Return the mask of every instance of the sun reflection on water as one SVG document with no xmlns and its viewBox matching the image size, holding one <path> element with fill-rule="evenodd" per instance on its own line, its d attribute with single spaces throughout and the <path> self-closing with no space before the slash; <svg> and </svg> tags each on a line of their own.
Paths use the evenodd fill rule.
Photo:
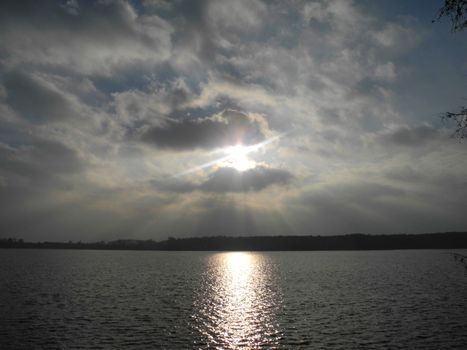
<svg viewBox="0 0 467 350">
<path fill-rule="evenodd" d="M 203 284 L 203 289 L 198 298 L 196 308 L 200 314 L 194 316 L 198 330 L 205 337 L 207 347 L 225 348 L 230 349 L 246 348 L 250 349 L 267 347 L 272 349 L 280 338 L 277 322 L 277 312 L 280 305 L 280 294 L 273 282 L 274 277 L 272 265 L 265 256 L 260 254 L 240 252 L 214 254 L 208 258 L 208 267 Z"/>
</svg>

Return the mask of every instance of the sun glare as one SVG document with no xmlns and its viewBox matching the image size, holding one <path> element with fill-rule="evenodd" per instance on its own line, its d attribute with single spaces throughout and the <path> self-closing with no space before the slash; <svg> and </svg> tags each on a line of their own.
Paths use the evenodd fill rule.
<svg viewBox="0 0 467 350">
<path fill-rule="evenodd" d="M 267 146 L 288 134 L 290 132 L 285 132 L 269 138 L 255 145 L 245 146 L 241 144 L 221 149 L 216 149 L 213 153 L 221 153 L 225 155 L 220 158 L 215 159 L 191 168 L 173 175 L 175 177 L 186 175 L 203 169 L 215 166 L 220 166 L 233 168 L 240 172 L 255 168 L 258 163 L 251 159 L 247 155 Z"/>
<path fill-rule="evenodd" d="M 256 164 L 254 160 L 248 158 L 247 154 L 251 151 L 251 149 L 242 145 L 235 145 L 237 146 L 232 146 L 225 149 L 227 156 L 223 163 L 226 166 L 231 167 L 241 172 L 254 168 L 255 168 Z"/>
</svg>

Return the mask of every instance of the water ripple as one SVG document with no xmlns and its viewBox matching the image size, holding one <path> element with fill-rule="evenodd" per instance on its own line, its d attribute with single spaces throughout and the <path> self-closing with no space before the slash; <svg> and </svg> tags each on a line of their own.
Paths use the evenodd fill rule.
<svg viewBox="0 0 467 350">
<path fill-rule="evenodd" d="M 376 349 L 465 349 L 467 342 L 467 278 L 449 256 L 439 251 L 247 253 L 141 252 L 12 250 L 0 250 L 0 349 L 129 349 L 213 349 Z"/>
</svg>

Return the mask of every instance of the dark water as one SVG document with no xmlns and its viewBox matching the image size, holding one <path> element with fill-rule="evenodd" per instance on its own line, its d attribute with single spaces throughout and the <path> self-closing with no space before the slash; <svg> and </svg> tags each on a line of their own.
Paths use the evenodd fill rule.
<svg viewBox="0 0 467 350">
<path fill-rule="evenodd" d="M 467 349 L 467 276 L 463 267 L 456 264 L 451 256 L 442 251 L 320 252 L 227 253 L 191 252 L 76 251 L 70 250 L 0 250 L 0 349 L 70 349 L 74 348 L 113 349 L 150 349 L 233 348 L 374 349 Z"/>
</svg>

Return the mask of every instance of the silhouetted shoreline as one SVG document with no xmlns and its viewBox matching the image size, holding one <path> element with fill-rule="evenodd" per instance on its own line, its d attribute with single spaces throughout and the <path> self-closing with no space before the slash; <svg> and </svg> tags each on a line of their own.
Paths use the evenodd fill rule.
<svg viewBox="0 0 467 350">
<path fill-rule="evenodd" d="M 182 238 L 170 238 L 164 241 L 144 240 L 118 240 L 106 242 L 102 241 L 98 242 L 26 242 L 21 239 L 9 238 L 0 239 L 0 248 L 52 249 L 81 249 L 104 250 L 150 250 L 173 251 L 236 251 L 240 250 L 257 251 L 304 251 L 327 250 L 384 250 L 407 249 L 458 249 L 467 248 L 467 232 L 446 232 L 444 233 L 409 234 L 374 235 L 366 234 L 354 234 L 331 236 L 242 236 L 237 237 L 221 236 Z"/>
</svg>

